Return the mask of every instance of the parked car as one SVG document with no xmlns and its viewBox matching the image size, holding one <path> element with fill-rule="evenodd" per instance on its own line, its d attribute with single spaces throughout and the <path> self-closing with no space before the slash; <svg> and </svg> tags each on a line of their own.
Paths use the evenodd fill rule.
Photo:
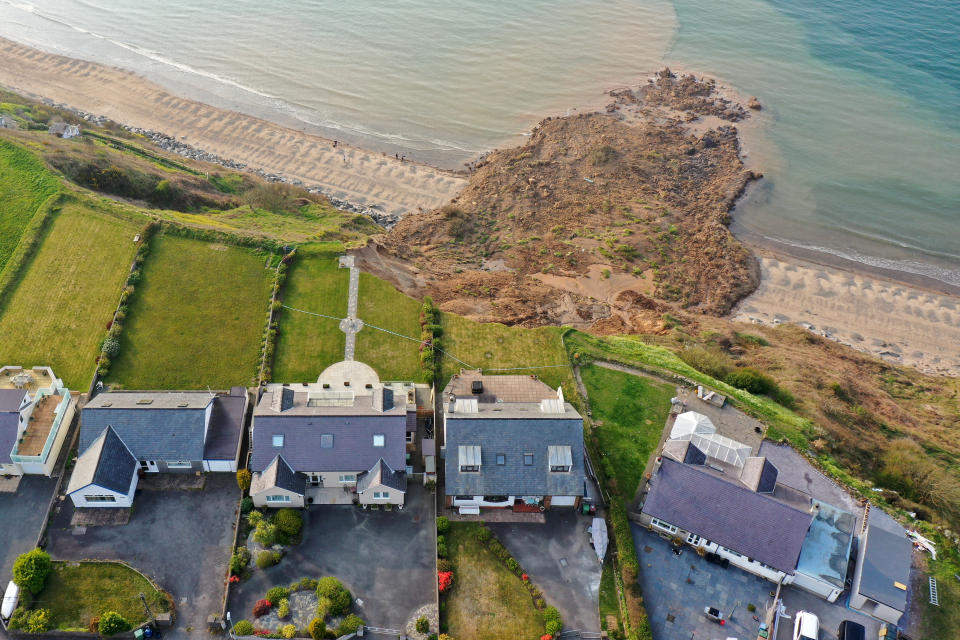
<svg viewBox="0 0 960 640">
<path fill-rule="evenodd" d="M 810 612 L 803 611 L 799 611 L 796 615 L 793 638 L 793 640 L 818 640 L 819 636 L 819 621 L 816 615 Z"/>
<path fill-rule="evenodd" d="M 708 606 L 704 608 L 704 612 L 705 616 L 721 625 L 725 625 L 726 622 L 724 614 L 716 608 Z"/>
<path fill-rule="evenodd" d="M 838 640 L 866 640 L 866 631 L 864 626 L 858 623 L 848 620 L 843 620 L 838 629 Z"/>
</svg>

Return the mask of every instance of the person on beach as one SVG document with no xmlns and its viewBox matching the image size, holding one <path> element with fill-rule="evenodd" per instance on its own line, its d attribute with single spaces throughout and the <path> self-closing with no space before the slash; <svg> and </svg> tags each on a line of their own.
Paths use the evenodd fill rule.
<svg viewBox="0 0 960 640">
<path fill-rule="evenodd" d="M 333 142 L 333 146 L 335 149 L 338 145 L 338 142 L 339 141 L 335 140 Z"/>
</svg>

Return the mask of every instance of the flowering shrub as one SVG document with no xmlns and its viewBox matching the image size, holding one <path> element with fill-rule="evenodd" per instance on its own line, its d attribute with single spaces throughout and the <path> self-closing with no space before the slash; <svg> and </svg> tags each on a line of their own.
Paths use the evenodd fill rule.
<svg viewBox="0 0 960 640">
<path fill-rule="evenodd" d="M 521 577 L 524 582 L 528 582 L 529 580 L 529 575 L 525 573 L 521 575 Z"/>
<path fill-rule="evenodd" d="M 545 634 L 541 636 L 540 640 L 552 640 L 553 636 L 550 634 Z"/>
<path fill-rule="evenodd" d="M 264 599 L 259 599 L 256 603 L 253 608 L 253 617 L 260 617 L 267 614 L 272 607 L 272 603 L 268 600 Z"/>
<path fill-rule="evenodd" d="M 454 575 L 452 571 L 448 571 L 446 572 L 438 572 L 438 579 L 439 591 L 442 593 L 446 592 L 452 585 Z"/>
<path fill-rule="evenodd" d="M 240 577 L 235 574 L 230 576 L 229 581 L 231 583 L 236 583 L 240 582 Z"/>
</svg>

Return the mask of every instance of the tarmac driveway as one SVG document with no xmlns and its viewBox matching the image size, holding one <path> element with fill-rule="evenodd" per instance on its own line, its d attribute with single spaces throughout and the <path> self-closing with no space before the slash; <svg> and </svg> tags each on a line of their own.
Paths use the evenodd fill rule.
<svg viewBox="0 0 960 640">
<path fill-rule="evenodd" d="M 233 621 L 251 618 L 252 606 L 273 586 L 286 586 L 305 577 L 335 576 L 350 590 L 355 600 L 353 610 L 371 626 L 402 630 L 417 609 L 435 602 L 435 584 L 434 496 L 412 482 L 408 487 L 405 507 L 399 511 L 367 511 L 351 505 L 312 505 L 305 510 L 303 541 L 298 545 L 292 546 L 279 564 L 264 570 L 254 568 L 252 577 L 231 588 L 229 607 Z"/>
<path fill-rule="evenodd" d="M 592 517 L 579 515 L 572 509 L 552 509 L 544 513 L 545 523 L 486 523 L 491 530 L 517 560 L 544 594 L 546 600 L 560 611 L 565 629 L 600 632 L 599 611 L 599 588 L 601 576 L 601 566 L 591 545 L 586 530 L 592 521 Z"/>
<path fill-rule="evenodd" d="M 12 579 L 12 567 L 17 556 L 34 548 L 39 534 L 41 525 L 58 479 L 29 475 L 22 478 L 16 492 L 12 493 L 0 493 L 0 584 L 0 589 L 5 589 L 8 581 Z"/>
<path fill-rule="evenodd" d="M 173 638 L 206 638 L 206 616 L 220 611 L 223 594 L 223 584 L 231 551 L 234 518 L 239 499 L 239 492 L 234 475 L 229 473 L 208 474 L 203 490 L 138 490 L 129 522 L 124 526 L 71 527 L 72 504 L 68 498 L 59 504 L 48 528 L 48 551 L 57 560 L 95 559 L 124 561 L 150 577 L 173 597 L 178 618 L 175 627 L 164 635 Z"/>
</svg>

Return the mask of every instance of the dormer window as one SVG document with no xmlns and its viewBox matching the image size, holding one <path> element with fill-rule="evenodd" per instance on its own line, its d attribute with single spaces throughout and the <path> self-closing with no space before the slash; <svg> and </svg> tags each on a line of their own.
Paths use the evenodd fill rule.
<svg viewBox="0 0 960 640">
<path fill-rule="evenodd" d="M 558 473 L 569 472 L 572 467 L 572 448 L 569 446 L 548 446 L 548 458 L 550 471 Z"/>
<path fill-rule="evenodd" d="M 462 445 L 458 447 L 458 460 L 460 472 L 479 472 L 481 465 L 481 447 L 477 445 Z"/>
<path fill-rule="evenodd" d="M 276 434 L 272 436 L 272 445 L 275 447 L 284 447 L 284 434 Z"/>
</svg>

